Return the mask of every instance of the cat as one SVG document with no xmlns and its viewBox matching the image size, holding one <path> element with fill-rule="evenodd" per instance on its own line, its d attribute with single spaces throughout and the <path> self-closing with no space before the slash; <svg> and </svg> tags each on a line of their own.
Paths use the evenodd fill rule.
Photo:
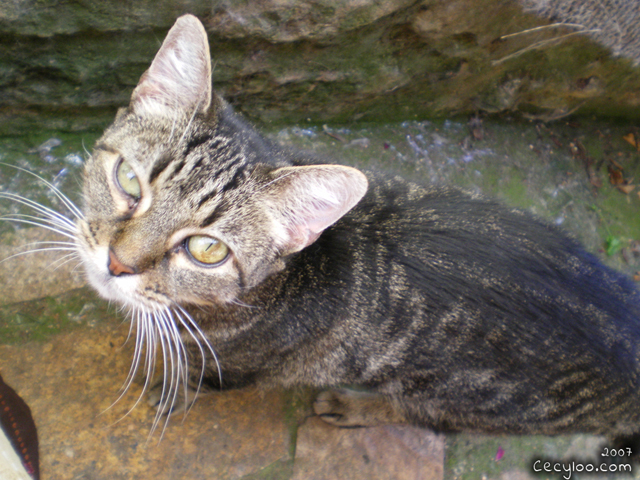
<svg viewBox="0 0 640 480">
<path fill-rule="evenodd" d="M 152 371 L 155 347 L 161 346 L 170 372 L 149 398 L 161 414 L 191 403 L 201 391 L 236 388 L 251 385 L 311 386 L 322 390 L 312 407 L 322 419 L 339 427 L 407 423 L 439 430 L 521 434 L 597 433 L 619 440 L 640 434 L 640 294 L 631 280 L 609 268 L 556 227 L 493 200 L 448 187 L 420 185 L 403 178 L 327 163 L 309 154 L 282 147 L 264 138 L 212 90 L 209 47 L 205 29 L 196 17 L 187 15 L 178 18 L 132 96 L 97 143 L 85 166 L 82 211 L 67 232 L 73 232 L 89 281 L 103 297 L 129 309 L 138 329 L 138 341 L 149 345 L 146 356 L 137 347 L 135 366 L 144 360 Z"/>
<path fill-rule="evenodd" d="M 587 34 L 609 49 L 613 55 L 627 57 L 636 65 L 640 64 L 640 11 L 637 7 L 637 3 L 623 0 L 588 1 L 582 0 L 576 1 L 554 0 L 519 0 L 520 4 L 528 11 L 551 20 L 560 22 L 575 28 L 581 28 Z"/>
</svg>

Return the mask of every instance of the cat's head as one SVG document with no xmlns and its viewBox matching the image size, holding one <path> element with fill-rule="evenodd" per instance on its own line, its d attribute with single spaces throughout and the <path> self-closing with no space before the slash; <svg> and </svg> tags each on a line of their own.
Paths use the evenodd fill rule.
<svg viewBox="0 0 640 480">
<path fill-rule="evenodd" d="M 86 167 L 84 181 L 84 220 L 80 222 L 79 240 L 84 263 L 91 283 L 105 297 L 131 307 L 145 307 L 150 310 L 175 304 L 213 305 L 233 301 L 241 291 L 259 284 L 265 277 L 283 268 L 286 257 L 307 247 L 328 227 L 337 221 L 361 199 L 367 188 L 367 178 L 356 169 L 336 165 L 292 166 L 287 156 L 263 140 L 231 112 L 229 107 L 212 91 L 209 48 L 205 29 L 195 17 L 187 15 L 177 20 L 151 65 L 134 90 L 129 107 L 119 112 L 114 123 L 97 143 Z"/>
</svg>

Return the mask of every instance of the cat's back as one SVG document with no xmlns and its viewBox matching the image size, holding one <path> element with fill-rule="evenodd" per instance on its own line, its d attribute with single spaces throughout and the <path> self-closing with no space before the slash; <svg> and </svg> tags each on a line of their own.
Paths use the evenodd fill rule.
<svg viewBox="0 0 640 480">
<path fill-rule="evenodd" d="M 587 301 L 612 311 L 621 319 L 626 318 L 630 323 L 640 325 L 640 296 L 634 282 L 624 275 L 606 266 L 594 255 L 588 252 L 574 239 L 559 228 L 524 211 L 508 207 L 499 201 L 451 187 L 420 185 L 397 176 L 389 177 L 373 175 L 370 191 L 337 230 L 357 231 L 361 241 L 360 248 L 375 252 L 378 248 L 389 252 L 387 259 L 390 265 L 402 266 L 405 271 L 413 270 L 411 287 L 430 289 L 439 287 L 433 282 L 457 282 L 456 294 L 471 297 L 490 290 L 507 294 L 510 287 L 523 291 L 539 291 L 552 298 L 555 294 L 574 295 L 577 302 Z"/>
<path fill-rule="evenodd" d="M 545 430 L 557 432 L 562 421 L 589 430 L 606 431 L 617 414 L 623 424 L 640 390 L 640 296 L 632 280 L 606 266 L 559 229 L 526 213 L 505 207 L 501 203 L 452 188 L 421 186 L 399 178 L 372 178 L 369 195 L 328 236 L 358 235 L 359 241 L 354 245 L 355 268 L 360 274 L 361 304 L 351 304 L 354 317 L 370 323 L 370 344 L 376 344 L 377 356 L 396 357 L 392 375 L 382 368 L 378 375 L 369 372 L 368 383 L 384 385 L 388 377 L 401 378 L 405 394 L 415 389 L 445 410 L 449 427 L 522 431 Z M 588 410 L 607 412 L 610 417 L 584 415 Z M 492 412 L 500 411 L 502 425 L 492 423 Z M 466 423 L 456 424 L 456 410 Z M 618 409 L 603 407 L 619 400 Z M 527 415 L 532 423 L 521 421 Z"/>
</svg>

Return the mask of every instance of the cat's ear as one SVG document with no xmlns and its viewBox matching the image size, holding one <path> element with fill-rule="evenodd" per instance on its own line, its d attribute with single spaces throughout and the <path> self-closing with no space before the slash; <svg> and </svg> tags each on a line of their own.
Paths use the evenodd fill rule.
<svg viewBox="0 0 640 480">
<path fill-rule="evenodd" d="M 195 110 L 204 112 L 210 107 L 212 94 L 210 53 L 206 31 L 200 21 L 192 14 L 179 17 L 167 35 L 161 47 L 148 70 L 142 76 L 132 95 L 131 104 L 135 112 L 176 116 L 176 111 L 190 114 Z"/>
<path fill-rule="evenodd" d="M 293 253 L 301 250 L 314 242 L 324 230 L 336 222 L 359 202 L 366 192 L 368 185 L 367 177 L 357 169 L 336 165 L 322 165 L 318 166 L 285 167 L 275 170 L 270 174 L 275 178 L 271 183 L 266 199 L 276 224 L 274 235 L 279 250 L 285 254 Z"/>
</svg>

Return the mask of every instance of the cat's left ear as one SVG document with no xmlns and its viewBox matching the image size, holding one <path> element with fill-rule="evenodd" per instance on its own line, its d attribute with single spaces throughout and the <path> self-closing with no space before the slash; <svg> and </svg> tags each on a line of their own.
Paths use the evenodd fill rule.
<svg viewBox="0 0 640 480">
<path fill-rule="evenodd" d="M 314 242 L 324 230 L 335 223 L 358 203 L 367 191 L 368 183 L 366 176 L 357 169 L 338 165 L 322 165 L 316 166 L 284 167 L 270 173 L 275 179 L 271 183 L 265 200 L 275 221 L 276 229 L 273 233 L 278 248 L 284 254 L 290 254 L 301 250 Z"/>
<path fill-rule="evenodd" d="M 211 81 L 211 64 L 207 34 L 201 22 L 192 14 L 179 17 L 167 35 L 160 49 L 156 55 L 150 67 L 142 76 L 132 95 L 131 105 L 137 113 L 156 114 L 175 116 L 177 112 L 191 114 L 195 110 L 206 113 L 211 103 L 212 92 Z"/>
</svg>

